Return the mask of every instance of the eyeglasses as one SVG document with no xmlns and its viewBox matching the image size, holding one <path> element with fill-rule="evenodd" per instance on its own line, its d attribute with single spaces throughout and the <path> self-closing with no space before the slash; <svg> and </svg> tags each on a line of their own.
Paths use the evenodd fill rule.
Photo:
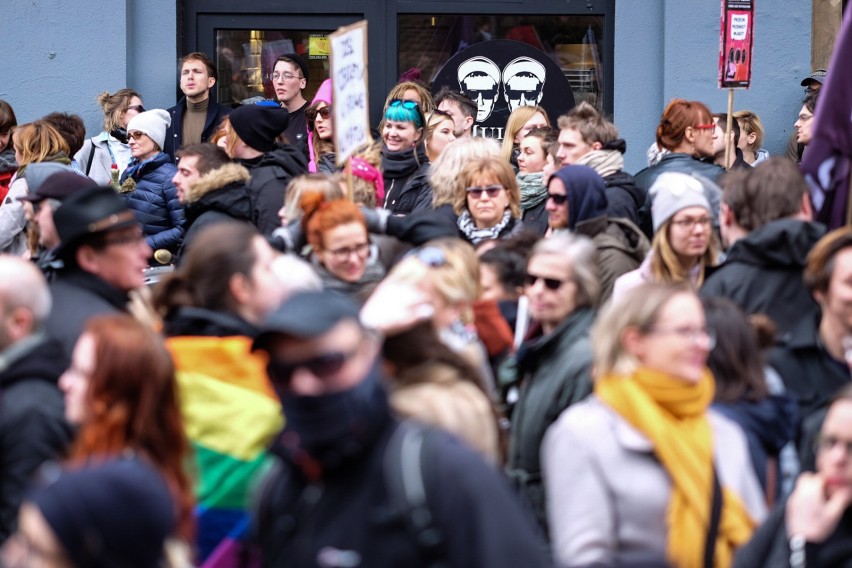
<svg viewBox="0 0 852 568">
<path fill-rule="evenodd" d="M 354 254 L 360 257 L 366 257 L 369 251 L 370 245 L 369 243 L 363 243 L 350 247 L 343 247 L 327 251 L 337 262 L 342 262 L 350 258 Z"/>
<path fill-rule="evenodd" d="M 138 140 L 142 139 L 142 138 L 147 135 L 143 132 L 139 131 L 131 131 L 127 133 L 129 138 L 133 139 L 134 140 Z"/>
<path fill-rule="evenodd" d="M 389 102 L 388 108 L 399 107 L 409 110 L 415 110 L 418 116 L 419 122 L 416 126 L 421 127 L 426 123 L 425 117 L 420 107 L 416 101 L 399 99 L 394 99 Z"/>
<path fill-rule="evenodd" d="M 705 228 L 710 227 L 712 220 L 708 217 L 702 217 L 698 218 L 686 218 L 674 220 L 672 221 L 672 225 L 684 230 L 691 230 L 700 225 Z"/>
<path fill-rule="evenodd" d="M 554 204 L 558 205 L 562 205 L 566 203 L 568 198 L 567 194 L 556 194 L 548 193 L 548 199 L 552 200 Z"/>
<path fill-rule="evenodd" d="M 805 88 L 804 91 L 806 94 L 811 94 L 816 92 L 819 91 L 820 88 L 815 88 L 811 86 L 809 86 Z"/>
<path fill-rule="evenodd" d="M 539 280 L 543 280 L 546 288 L 553 291 L 557 290 L 567 281 L 553 278 L 547 278 L 529 273 L 525 273 L 524 280 L 526 286 L 532 288 Z"/>
<path fill-rule="evenodd" d="M 483 192 L 487 193 L 489 198 L 494 198 L 505 188 L 501 185 L 492 185 L 484 187 L 469 187 L 465 189 L 468 195 L 476 199 L 481 199 Z"/>
<path fill-rule="evenodd" d="M 434 268 L 438 268 L 444 266 L 447 262 L 446 256 L 443 250 L 436 247 L 430 246 L 411 250 L 405 256 L 405 258 L 410 257 L 415 258 L 427 266 Z"/>
<path fill-rule="evenodd" d="M 319 108 L 309 108 L 306 112 L 306 117 L 310 122 L 314 122 L 318 116 L 322 117 L 324 120 L 328 120 L 331 115 L 332 111 L 332 107 L 330 106 Z"/>
<path fill-rule="evenodd" d="M 852 440 L 844 440 L 833 436 L 825 435 L 819 435 L 815 441 L 815 448 L 817 452 L 829 452 L 839 445 L 843 447 L 845 456 L 852 455 Z"/>
<path fill-rule="evenodd" d="M 305 369 L 319 379 L 324 380 L 341 371 L 344 366 L 357 352 L 360 347 L 360 343 L 349 352 L 339 351 L 324 353 L 314 357 L 298 361 L 283 361 L 272 359 L 267 366 L 267 373 L 271 381 L 279 385 L 287 386 L 291 381 L 294 373 L 299 369 Z"/>
<path fill-rule="evenodd" d="M 277 73 L 279 72 L 275 72 L 267 75 L 270 81 L 277 81 L 281 79 L 285 80 L 290 81 L 294 79 L 300 79 L 304 77 L 297 75 L 295 75 L 289 72 Z"/>
<path fill-rule="evenodd" d="M 804 114 L 800 114 L 797 119 L 801 122 L 806 122 L 813 118 L 813 114 L 808 115 Z"/>
<path fill-rule="evenodd" d="M 140 105 L 133 105 L 127 107 L 127 110 L 133 110 L 138 112 L 139 113 L 145 112 L 145 110 L 144 106 Z"/>
<path fill-rule="evenodd" d="M 685 339 L 697 344 L 702 343 L 710 350 L 714 349 L 716 342 L 716 338 L 714 333 L 710 330 L 703 328 L 678 327 L 676 328 L 653 328 L 648 331 L 652 334 L 660 334 L 675 335 L 683 339 Z"/>
<path fill-rule="evenodd" d="M 707 124 L 699 124 L 692 127 L 693 129 L 702 130 L 713 130 L 717 127 L 715 123 L 709 123 Z"/>
</svg>

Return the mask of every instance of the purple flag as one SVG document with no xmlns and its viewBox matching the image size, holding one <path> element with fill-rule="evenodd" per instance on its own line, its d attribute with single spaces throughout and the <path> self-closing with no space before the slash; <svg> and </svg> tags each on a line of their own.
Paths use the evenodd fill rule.
<svg viewBox="0 0 852 568">
<path fill-rule="evenodd" d="M 842 28 L 835 45 L 826 82 L 821 89 L 815 117 L 814 132 L 805 152 L 801 170 L 809 184 L 817 220 L 825 224 L 832 230 L 846 224 L 846 211 L 849 200 L 850 166 L 852 162 L 852 71 L 852 9 L 845 13 Z"/>
</svg>

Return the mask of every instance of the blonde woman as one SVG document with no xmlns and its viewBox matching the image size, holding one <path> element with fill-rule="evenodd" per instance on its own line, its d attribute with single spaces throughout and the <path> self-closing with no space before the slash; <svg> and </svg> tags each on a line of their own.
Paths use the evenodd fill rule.
<svg viewBox="0 0 852 568">
<path fill-rule="evenodd" d="M 112 181 L 112 170 L 116 169 L 116 175 L 120 176 L 127 167 L 132 158 L 127 131 L 127 126 L 131 118 L 145 111 L 140 95 L 132 89 L 126 88 L 111 94 L 106 90 L 97 97 L 97 102 L 104 114 L 104 130 L 96 136 L 87 140 L 74 157 L 87 176 L 91 178 L 100 185 L 109 185 Z"/>
<path fill-rule="evenodd" d="M 516 167 L 521 140 L 534 128 L 550 127 L 551 124 L 546 112 L 541 106 L 521 106 L 512 111 L 507 121 L 501 151 L 502 157 Z"/>
<path fill-rule="evenodd" d="M 643 283 L 654 282 L 668 284 L 685 284 L 696 291 L 703 283 L 707 267 L 715 265 L 717 258 L 717 245 L 713 231 L 714 221 L 710 205 L 701 182 L 691 175 L 666 171 L 658 177 L 651 189 L 654 236 L 651 245 L 651 250 L 639 268 L 620 276 L 615 282 L 612 299 L 617 299 L 631 289 Z"/>
<path fill-rule="evenodd" d="M 456 139 L 454 131 L 454 124 L 452 116 L 447 112 L 436 109 L 428 115 L 426 135 L 425 142 L 427 155 L 430 162 L 434 163 L 448 145 Z"/>
<path fill-rule="evenodd" d="M 592 331 L 595 377 L 593 396 L 565 411 L 546 433 L 541 455 L 553 554 L 558 566 L 581 565 L 620 566 L 628 565 L 693 567 L 730 566 L 736 549 L 746 543 L 767 512 L 763 494 L 752 469 L 744 435 L 737 426 L 709 408 L 714 396 L 714 380 L 705 363 L 714 341 L 707 329 L 701 302 L 691 290 L 650 283 L 630 291 L 621 300 L 613 302 L 600 315 Z"/>
<path fill-rule="evenodd" d="M 762 122 L 758 116 L 751 111 L 745 110 L 734 112 L 733 116 L 738 122 L 740 127 L 741 133 L 738 147 L 742 150 L 744 160 L 753 167 L 769 158 L 769 152 L 762 148 L 765 132 Z"/>
</svg>

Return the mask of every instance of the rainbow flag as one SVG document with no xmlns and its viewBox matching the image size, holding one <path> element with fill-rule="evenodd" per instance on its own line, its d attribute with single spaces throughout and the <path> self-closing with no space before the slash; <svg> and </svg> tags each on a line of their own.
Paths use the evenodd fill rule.
<svg viewBox="0 0 852 568">
<path fill-rule="evenodd" d="M 176 366 L 180 401 L 185 430 L 193 448 L 195 457 L 193 477 L 196 481 L 198 565 L 204 568 L 223 568 L 231 565 L 233 555 L 240 549 L 248 530 L 249 499 L 256 484 L 271 465 L 273 459 L 266 451 L 275 436 L 284 427 L 280 403 L 268 381 L 265 369 L 265 357 L 250 352 L 251 339 L 243 336 L 227 337 L 204 337 L 190 336 L 169 338 L 168 344 Z"/>
</svg>

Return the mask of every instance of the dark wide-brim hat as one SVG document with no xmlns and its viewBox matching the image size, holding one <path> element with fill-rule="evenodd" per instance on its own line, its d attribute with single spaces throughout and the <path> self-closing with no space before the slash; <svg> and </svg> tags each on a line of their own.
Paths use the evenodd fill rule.
<svg viewBox="0 0 852 568">
<path fill-rule="evenodd" d="M 309 291 L 297 293 L 288 298 L 266 321 L 260 328 L 260 332 L 253 343 L 252 350 L 267 350 L 271 339 L 279 335 L 305 340 L 314 339 L 328 332 L 339 323 L 345 320 L 353 320 L 360 325 L 358 306 L 351 300 L 342 294 L 329 291 Z"/>
<path fill-rule="evenodd" d="M 139 224 L 134 215 L 125 202 L 112 188 L 96 186 L 76 193 L 66 198 L 54 213 L 54 224 L 61 242 L 56 251 L 57 256 L 61 256 L 74 250 L 81 239 L 88 236 L 114 230 L 136 226 Z"/>
</svg>

